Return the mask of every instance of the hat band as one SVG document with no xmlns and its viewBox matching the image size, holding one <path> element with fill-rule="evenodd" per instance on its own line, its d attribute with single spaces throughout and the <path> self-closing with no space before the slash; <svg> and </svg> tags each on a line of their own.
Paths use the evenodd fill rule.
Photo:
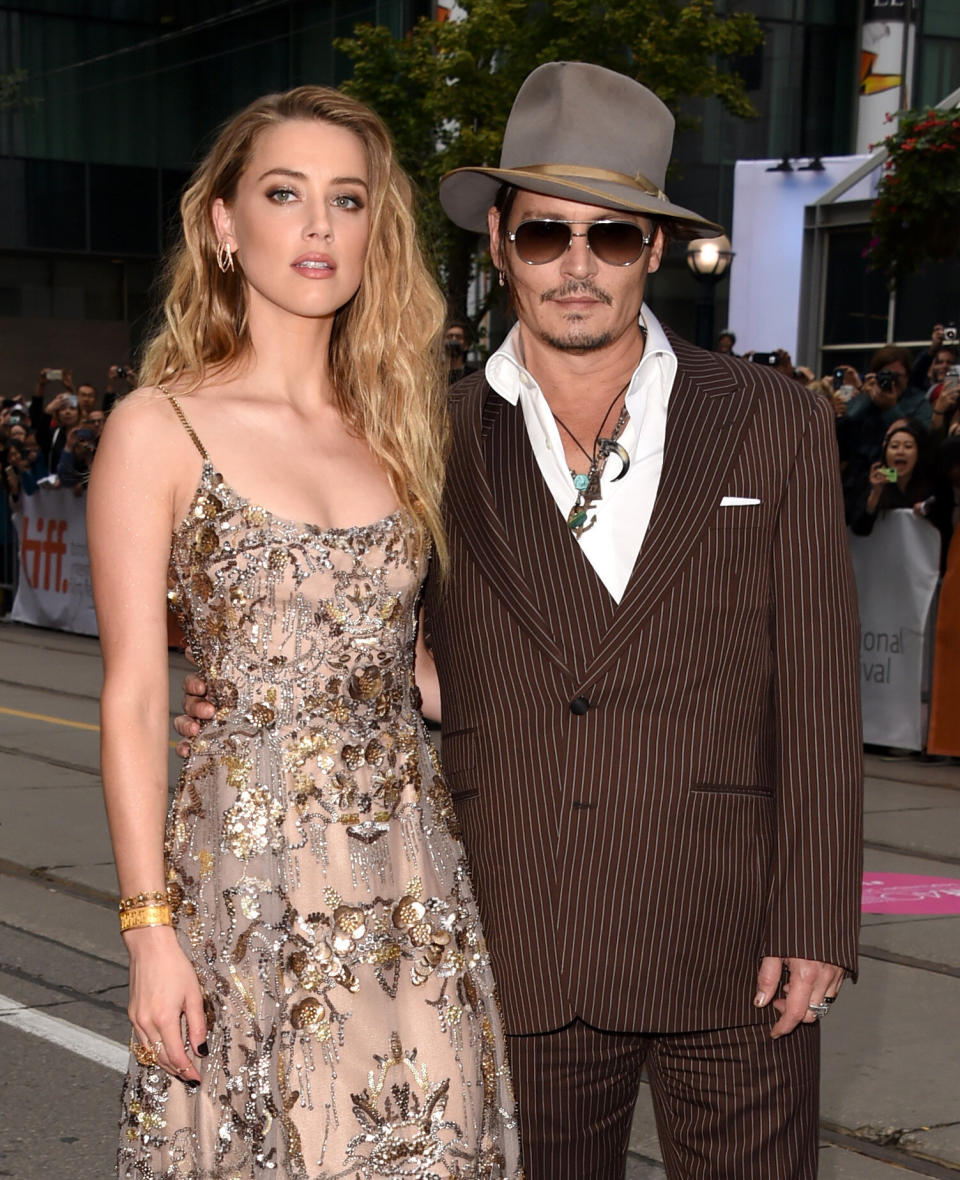
<svg viewBox="0 0 960 1180">
<path fill-rule="evenodd" d="M 631 175 L 611 170 L 574 165 L 536 164 L 509 169 L 514 172 L 524 172 L 561 178 L 575 178 L 585 180 L 597 180 L 634 186 L 647 194 L 668 202 L 666 193 L 641 173 Z"/>
</svg>

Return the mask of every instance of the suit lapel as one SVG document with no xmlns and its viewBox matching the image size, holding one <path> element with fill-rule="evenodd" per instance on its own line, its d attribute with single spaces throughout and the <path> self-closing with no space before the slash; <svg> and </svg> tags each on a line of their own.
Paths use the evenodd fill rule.
<svg viewBox="0 0 960 1180">
<path fill-rule="evenodd" d="M 557 620 L 544 615 L 521 572 L 499 515 L 484 462 L 483 415 L 487 397 L 496 397 L 484 380 L 460 395 L 460 404 L 454 408 L 453 444 L 447 471 L 446 494 L 448 512 L 475 560 L 477 568 L 521 627 L 539 644 L 552 661 L 566 673 L 572 675 L 554 633 Z"/>
<path fill-rule="evenodd" d="M 501 410 L 485 439 L 484 454 L 492 494 L 521 575 L 543 617 L 550 619 L 569 668 L 582 669 L 591 657 L 598 639 L 612 620 L 617 606 L 571 533 L 544 478 L 530 444 L 522 409 L 507 406 L 500 400 Z"/>
<path fill-rule="evenodd" d="M 719 492 L 750 417 L 752 385 L 746 388 L 739 372 L 736 376 L 712 354 L 695 348 L 670 335 L 678 360 L 678 369 L 668 408 L 663 466 L 651 520 L 626 591 L 615 618 L 595 650 L 597 654 L 583 676 L 582 684 L 595 681 L 614 660 L 670 585 L 698 541 L 711 516 L 709 509 Z"/>
</svg>

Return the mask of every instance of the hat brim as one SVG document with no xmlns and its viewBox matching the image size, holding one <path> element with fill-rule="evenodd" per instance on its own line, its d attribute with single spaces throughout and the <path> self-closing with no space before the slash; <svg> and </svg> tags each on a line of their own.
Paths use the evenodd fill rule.
<svg viewBox="0 0 960 1180">
<path fill-rule="evenodd" d="M 480 233 L 487 233 L 487 214 L 501 186 L 507 184 L 545 195 L 613 210 L 670 220 L 676 236 L 693 239 L 719 236 L 725 232 L 723 227 L 691 211 L 629 184 L 575 177 L 540 177 L 524 169 L 510 169 L 469 167 L 454 170 L 442 177 L 439 188 L 440 202 L 448 216 L 460 227 Z"/>
</svg>

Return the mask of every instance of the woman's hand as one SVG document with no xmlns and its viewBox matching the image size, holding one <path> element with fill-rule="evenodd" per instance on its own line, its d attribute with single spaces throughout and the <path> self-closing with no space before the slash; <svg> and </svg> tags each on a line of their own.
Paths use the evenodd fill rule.
<svg viewBox="0 0 960 1180">
<path fill-rule="evenodd" d="M 178 944 L 172 926 L 138 928 L 123 935 L 130 955 L 130 980 L 128 1010 L 134 1037 L 144 1047 L 158 1047 L 158 1063 L 165 1071 L 189 1085 L 200 1082 L 201 1076 L 185 1049 L 182 1017 L 186 1018 L 187 1037 L 194 1053 L 202 1057 L 207 1055 L 207 1027 L 203 1004 L 203 993 L 193 967 Z"/>
<path fill-rule="evenodd" d="M 867 512 L 876 513 L 884 489 L 889 482 L 883 471 L 883 466 L 880 462 L 876 462 L 871 466 L 869 475 L 870 489 L 866 504 Z"/>
<path fill-rule="evenodd" d="M 960 391 L 960 384 L 955 381 L 948 382 L 950 383 L 945 382 L 933 406 L 933 412 L 941 415 L 945 415 L 951 411 L 956 405 Z"/>
</svg>

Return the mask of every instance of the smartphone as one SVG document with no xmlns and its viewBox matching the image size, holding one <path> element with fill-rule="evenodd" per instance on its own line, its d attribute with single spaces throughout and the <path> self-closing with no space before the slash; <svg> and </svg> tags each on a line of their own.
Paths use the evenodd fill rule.
<svg viewBox="0 0 960 1180">
<path fill-rule="evenodd" d="M 63 375 L 63 369 L 47 369 L 46 376 L 47 380 L 54 381 L 62 381 Z"/>
<path fill-rule="evenodd" d="M 881 467 L 878 472 L 885 477 L 889 483 L 894 483 L 898 481 L 898 475 L 896 469 L 889 467 Z"/>
<path fill-rule="evenodd" d="M 836 368 L 833 373 L 833 386 L 835 391 L 839 391 L 843 387 L 845 378 L 845 370 L 842 368 Z"/>
<path fill-rule="evenodd" d="M 960 382 L 960 365 L 952 365 L 946 370 L 945 377 L 945 381 Z"/>
<path fill-rule="evenodd" d="M 754 352 L 751 358 L 752 362 L 769 366 L 775 366 L 780 362 L 776 352 Z"/>
</svg>

